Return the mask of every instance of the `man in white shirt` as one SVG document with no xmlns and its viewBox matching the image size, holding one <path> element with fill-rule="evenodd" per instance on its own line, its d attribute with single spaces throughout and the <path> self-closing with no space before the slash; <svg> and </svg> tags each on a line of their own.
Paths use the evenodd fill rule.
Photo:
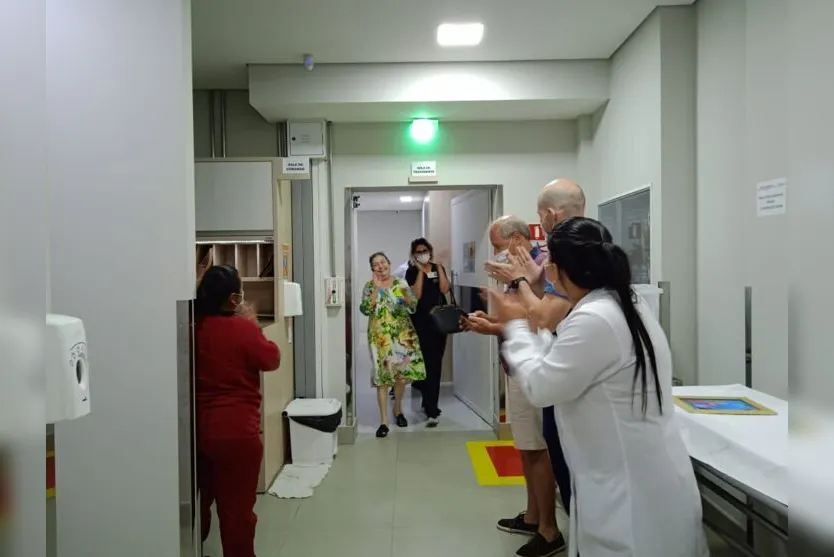
<svg viewBox="0 0 834 557">
<path fill-rule="evenodd" d="M 543 434 L 542 411 L 532 405 L 520 389 L 501 357 L 502 368 L 509 374 L 507 382 L 507 400 L 509 420 L 515 446 L 521 455 L 528 497 L 527 509 L 516 516 L 499 520 L 497 527 L 502 531 L 531 536 L 531 540 L 520 548 L 516 554 L 520 557 L 548 557 L 564 550 L 565 541 L 556 524 L 555 507 L 555 483 L 548 454 L 547 445 Z M 547 256 L 532 244 L 528 222 L 518 217 L 507 214 L 493 222 L 489 230 L 489 237 L 495 253 L 494 262 L 487 263 L 487 271 L 494 265 L 510 265 L 511 254 L 517 250 L 524 251 L 535 264 L 542 264 Z M 499 345 L 502 341 L 502 326 L 481 311 L 470 315 L 467 325 L 470 331 L 498 337 Z M 509 290 L 516 290 L 519 285 L 517 280 L 502 280 Z M 536 304 L 540 302 L 534 295 L 528 294 Z"/>
<path fill-rule="evenodd" d="M 530 310 L 531 317 L 539 321 L 538 327 L 554 330 L 570 309 L 563 293 L 558 292 L 545 278 L 543 260 L 538 261 L 524 253 L 524 258 L 516 257 L 507 263 L 489 263 L 488 270 L 492 277 L 506 284 L 513 284 Z M 549 237 L 555 225 L 571 217 L 584 216 L 585 202 L 584 193 L 579 185 L 568 179 L 557 179 L 544 186 L 537 199 L 537 211 L 543 231 Z M 556 426 L 554 409 L 551 405 L 542 411 L 542 435 L 547 447 L 553 474 L 560 491 L 561 500 L 566 511 L 570 510 L 571 486 L 570 471 L 566 462 Z M 547 551 L 549 545 L 535 539 L 536 550 L 542 553 Z M 523 526 L 524 514 L 515 519 L 516 523 Z M 540 297 L 541 302 L 530 301 Z M 503 519 L 504 524 L 513 519 Z"/>
</svg>

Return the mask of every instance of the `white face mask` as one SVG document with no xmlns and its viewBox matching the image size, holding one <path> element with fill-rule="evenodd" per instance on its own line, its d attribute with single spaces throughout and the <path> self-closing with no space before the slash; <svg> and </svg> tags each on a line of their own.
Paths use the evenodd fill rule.
<svg viewBox="0 0 834 557">
<path fill-rule="evenodd" d="M 430 254 L 424 253 L 416 256 L 416 261 L 421 264 L 425 264 L 429 262 L 430 260 Z"/>
<path fill-rule="evenodd" d="M 509 250 L 504 250 L 494 255 L 493 260 L 497 263 L 505 264 L 509 262 Z"/>
</svg>

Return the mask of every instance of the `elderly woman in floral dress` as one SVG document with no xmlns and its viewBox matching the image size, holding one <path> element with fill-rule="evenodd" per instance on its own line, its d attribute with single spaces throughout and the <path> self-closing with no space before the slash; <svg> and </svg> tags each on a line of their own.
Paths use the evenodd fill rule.
<svg viewBox="0 0 834 557">
<path fill-rule="evenodd" d="M 360 310 L 362 314 L 369 317 L 368 340 L 373 368 L 372 385 L 376 388 L 381 420 L 376 436 L 382 438 L 388 436 L 388 391 L 392 386 L 395 392 L 394 403 L 394 416 L 398 427 L 407 427 L 408 423 L 402 411 L 402 400 L 405 388 L 408 383 L 425 379 L 426 370 L 417 335 L 409 316 L 416 311 L 418 300 L 405 280 L 392 276 L 390 261 L 384 253 L 378 251 L 369 258 L 373 277 L 364 287 Z"/>
</svg>

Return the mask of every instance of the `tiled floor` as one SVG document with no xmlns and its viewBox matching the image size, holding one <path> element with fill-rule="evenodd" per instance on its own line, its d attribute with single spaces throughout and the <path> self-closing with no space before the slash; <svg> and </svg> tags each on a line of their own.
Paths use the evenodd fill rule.
<svg viewBox="0 0 834 557">
<path fill-rule="evenodd" d="M 460 432 L 424 431 L 409 433 L 394 431 L 390 437 L 382 440 L 366 435 L 360 437 L 355 445 L 342 447 L 333 468 L 313 497 L 303 500 L 282 500 L 269 496 L 262 496 L 258 503 L 257 551 L 259 557 L 294 557 L 317 556 L 364 557 L 424 557 L 428 555 L 466 557 L 511 557 L 525 539 L 496 531 L 495 520 L 521 511 L 525 500 L 524 488 L 517 486 L 480 487 L 476 483 L 465 445 L 466 440 L 492 439 L 490 432 Z M 215 527 L 204 552 L 213 557 L 222 556 Z M 733 554 L 715 550 L 712 557 L 729 557 Z M 559 520 L 566 531 L 567 518 L 560 514 Z"/>
<path fill-rule="evenodd" d="M 355 401 L 359 434 L 375 432 L 380 422 L 376 391 L 370 385 L 370 358 L 366 345 L 361 345 L 356 356 L 356 370 Z M 443 412 L 438 430 L 445 431 L 491 431 L 491 427 L 455 396 L 451 385 L 442 385 L 439 406 Z M 408 431 L 419 431 L 425 429 L 425 415 L 420 412 L 421 402 L 421 395 L 408 386 L 403 403 L 403 411 L 409 423 Z M 389 424 L 393 424 L 393 401 L 389 399 Z"/>
</svg>

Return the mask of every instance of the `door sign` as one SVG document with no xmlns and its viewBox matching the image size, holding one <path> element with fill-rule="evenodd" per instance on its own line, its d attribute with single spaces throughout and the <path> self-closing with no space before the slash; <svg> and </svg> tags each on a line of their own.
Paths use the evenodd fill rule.
<svg viewBox="0 0 834 557">
<path fill-rule="evenodd" d="M 537 224 L 529 224 L 530 235 L 532 244 L 542 249 L 546 249 L 546 237 L 542 228 L 541 224 L 535 223 Z"/>
<path fill-rule="evenodd" d="M 540 224 L 529 224 L 530 235 L 533 242 L 544 241 L 545 237 L 544 233 Z"/>
</svg>

